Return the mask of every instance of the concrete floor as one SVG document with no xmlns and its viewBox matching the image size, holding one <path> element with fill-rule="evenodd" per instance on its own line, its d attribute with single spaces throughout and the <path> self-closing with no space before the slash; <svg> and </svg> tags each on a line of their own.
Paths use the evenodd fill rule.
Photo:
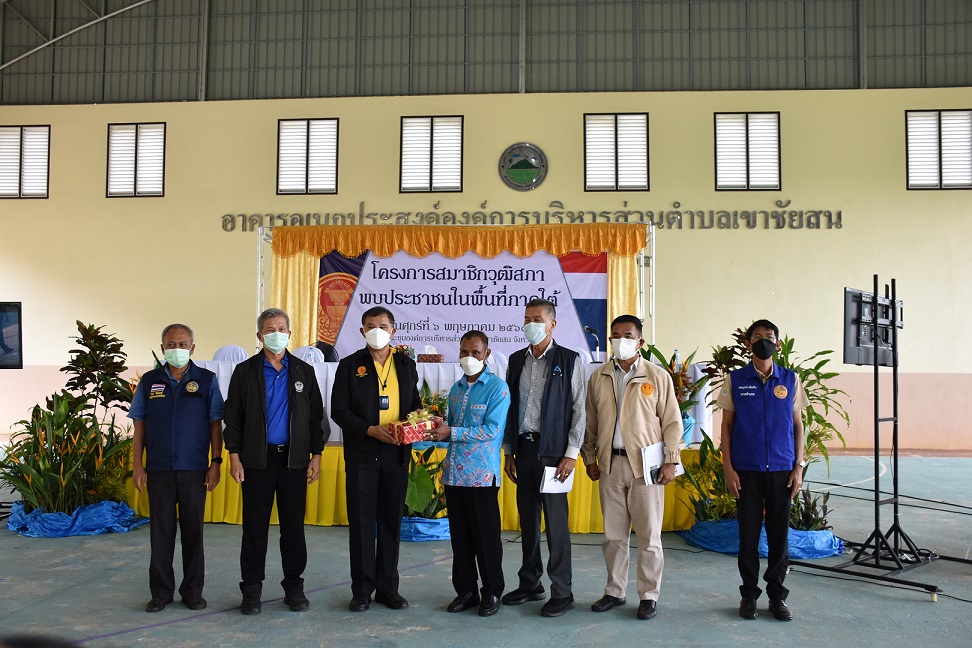
<svg viewBox="0 0 972 648">
<path fill-rule="evenodd" d="M 147 600 L 148 528 L 125 534 L 59 539 L 30 539 L 0 530 L 0 636 L 21 632 L 56 635 L 86 646 L 350 646 L 625 646 L 655 640 L 680 646 L 785 645 L 848 646 L 972 646 L 972 564 L 940 560 L 904 573 L 900 578 L 936 585 L 943 590 L 936 603 L 926 592 L 794 566 L 787 579 L 794 622 L 779 623 L 766 614 L 754 622 L 737 617 L 738 585 L 735 558 L 690 548 L 676 534 L 663 534 L 666 564 L 658 617 L 648 622 L 637 621 L 634 583 L 629 584 L 628 606 L 598 615 L 588 607 L 603 592 L 604 570 L 599 534 L 573 536 L 574 593 L 578 607 L 560 619 L 541 618 L 539 602 L 501 609 L 497 616 L 484 620 L 473 611 L 450 615 L 443 610 L 454 595 L 450 582 L 451 550 L 448 542 L 403 543 L 401 556 L 402 592 L 412 606 L 396 612 L 374 604 L 368 613 L 352 614 L 346 608 L 349 597 L 346 528 L 307 527 L 309 563 L 305 576 L 311 611 L 296 615 L 283 606 L 273 533 L 262 615 L 248 618 L 239 614 L 238 565 L 240 527 L 214 524 L 206 527 L 208 610 L 193 613 L 177 602 L 156 615 L 143 612 Z M 908 500 L 924 508 L 903 507 L 901 524 L 920 548 L 964 559 L 972 547 L 972 489 L 967 488 L 972 459 L 907 457 L 901 459 L 901 493 L 949 504 Z M 825 485 L 822 481 L 870 489 L 874 465 L 871 457 L 833 456 L 830 477 L 820 465 L 810 469 L 816 487 L 832 490 L 830 522 L 845 540 L 864 541 L 874 524 L 871 491 Z M 515 587 L 521 549 L 514 534 L 506 534 L 505 569 L 510 588 Z M 843 557 L 819 562 L 832 565 L 848 559 Z M 889 508 L 881 526 L 891 524 Z M 881 485 L 890 489 L 890 474 Z"/>
</svg>

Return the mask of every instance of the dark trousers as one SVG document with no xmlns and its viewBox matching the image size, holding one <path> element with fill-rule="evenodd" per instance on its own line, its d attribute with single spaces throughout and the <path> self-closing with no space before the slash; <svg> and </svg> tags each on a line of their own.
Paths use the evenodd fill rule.
<svg viewBox="0 0 972 648">
<path fill-rule="evenodd" d="M 175 579 L 173 566 L 176 532 L 176 508 L 178 504 L 183 564 L 183 579 L 178 591 L 184 599 L 200 597 L 203 591 L 205 568 L 203 538 L 204 514 L 206 497 L 205 470 L 192 471 L 154 471 L 146 473 L 150 513 L 150 531 L 151 553 L 149 573 L 151 594 L 153 598 L 166 599 L 173 597 L 175 589 Z"/>
<path fill-rule="evenodd" d="M 737 504 L 740 544 L 738 558 L 738 566 L 743 585 L 739 587 L 741 596 L 755 599 L 760 596 L 761 590 L 758 585 L 759 567 L 758 544 L 765 510 L 765 524 L 768 547 L 768 563 L 764 576 L 767 594 L 771 600 L 785 600 L 789 592 L 783 585 L 788 563 L 788 533 L 791 501 L 789 489 L 786 485 L 790 475 L 789 471 L 762 472 L 754 471 L 738 471 L 741 491 Z"/>
<path fill-rule="evenodd" d="M 408 465 L 402 465 L 400 447 L 382 443 L 379 460 L 375 462 L 346 462 L 346 495 L 349 526 L 349 546 L 352 596 L 370 597 L 375 591 L 385 594 L 397 593 L 399 586 L 398 568 L 401 526 L 407 486 Z"/>
<path fill-rule="evenodd" d="M 546 525 L 546 537 L 548 548 L 547 572 L 551 580 L 551 598 L 565 598 L 572 595 L 571 554 L 571 542 L 568 524 L 568 505 L 566 493 L 556 494 L 540 492 L 544 467 L 558 465 L 561 458 L 542 458 L 538 456 L 538 442 L 525 442 L 521 437 L 515 459 L 517 479 L 516 501 L 520 518 L 523 563 L 518 573 L 520 588 L 533 590 L 540 587 L 543 570 L 540 549 L 541 508 Z"/>
<path fill-rule="evenodd" d="M 306 566 L 307 554 L 304 531 L 304 521 L 307 483 L 306 469 L 287 469 L 287 452 L 269 452 L 265 469 L 245 468 L 242 490 L 243 532 L 240 558 L 242 587 L 260 586 L 265 578 L 265 567 L 271 514 L 275 495 L 277 503 L 280 539 L 279 544 L 284 579 L 282 583 L 285 590 L 303 585 L 302 574 Z"/>
<path fill-rule="evenodd" d="M 453 586 L 458 594 L 476 591 L 478 582 L 477 567 L 483 583 L 482 593 L 501 597 L 505 586 L 502 564 L 502 549 L 501 526 L 498 498 L 498 486 L 488 487 L 463 487 L 446 485 L 445 490 L 452 548 L 454 553 L 452 574 Z"/>
</svg>

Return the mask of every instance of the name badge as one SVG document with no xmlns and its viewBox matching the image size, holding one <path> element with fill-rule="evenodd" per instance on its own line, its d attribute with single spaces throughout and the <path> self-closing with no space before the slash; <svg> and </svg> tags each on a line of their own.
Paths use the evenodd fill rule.
<svg viewBox="0 0 972 648">
<path fill-rule="evenodd" d="M 379 399 L 379 410 L 388 410 L 390 406 L 389 396 L 385 395 L 381 395 Z"/>
</svg>

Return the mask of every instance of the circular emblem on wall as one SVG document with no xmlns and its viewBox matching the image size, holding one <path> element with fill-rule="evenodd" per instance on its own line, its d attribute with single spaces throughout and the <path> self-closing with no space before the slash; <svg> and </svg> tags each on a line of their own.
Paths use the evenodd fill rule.
<svg viewBox="0 0 972 648">
<path fill-rule="evenodd" d="M 518 143 L 510 146 L 502 153 L 499 162 L 499 174 L 504 183 L 510 188 L 520 191 L 528 191 L 537 187 L 544 181 L 548 169 L 546 157 L 542 150 L 533 144 L 525 143 Z"/>
</svg>

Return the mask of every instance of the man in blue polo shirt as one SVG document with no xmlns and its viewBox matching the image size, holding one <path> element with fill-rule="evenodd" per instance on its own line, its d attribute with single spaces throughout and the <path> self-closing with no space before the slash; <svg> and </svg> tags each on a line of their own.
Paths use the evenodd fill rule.
<svg viewBox="0 0 972 648">
<path fill-rule="evenodd" d="M 765 510 L 765 523 L 768 546 L 768 563 L 764 578 L 769 599 L 769 611 L 776 619 L 786 621 L 793 617 L 785 602 L 789 592 L 783 585 L 788 563 L 788 534 L 791 500 L 800 490 L 802 482 L 804 439 L 801 411 L 809 404 L 800 377 L 792 371 L 775 365 L 771 358 L 781 347 L 778 327 L 764 318 L 754 322 L 747 331 L 745 345 L 753 354 L 752 363 L 727 375 L 716 404 L 722 408 L 721 444 L 727 489 L 736 498 L 740 540 L 738 566 L 742 581 L 739 614 L 745 619 L 757 619 L 757 600 L 761 593 L 758 583 L 759 569 L 758 543 Z"/>
<path fill-rule="evenodd" d="M 183 602 L 192 610 L 204 610 L 207 604 L 202 595 L 205 571 L 203 541 L 203 526 L 206 492 L 214 489 L 219 482 L 222 447 L 221 426 L 224 405 L 215 374 L 194 364 L 190 359 L 194 346 L 194 333 L 189 327 L 181 324 L 171 324 L 162 331 L 162 349 L 166 364 L 143 375 L 135 392 L 128 417 L 134 420 L 133 453 L 133 482 L 140 493 L 147 484 L 150 509 L 150 589 L 152 598 L 146 606 L 146 612 L 160 612 L 172 601 L 175 589 L 173 564 L 176 530 L 176 505 L 179 511 L 184 577 L 179 589 Z M 143 450 L 146 456 L 146 465 L 142 465 Z"/>
<path fill-rule="evenodd" d="M 482 331 L 472 330 L 461 336 L 459 362 L 465 375 L 452 387 L 449 395 L 447 421 L 440 422 L 430 436 L 435 441 L 449 440 L 449 448 L 444 462 L 442 478 L 448 506 L 451 542 L 454 555 L 452 579 L 457 596 L 447 607 L 448 612 L 456 613 L 477 605 L 479 616 L 493 616 L 498 612 L 505 583 L 502 565 L 501 521 L 498 500 L 502 466 L 502 447 L 510 401 L 509 389 L 506 383 L 490 371 L 485 363 L 489 356 L 488 338 Z M 481 595 L 477 588 L 477 562 L 483 584 Z"/>
</svg>

